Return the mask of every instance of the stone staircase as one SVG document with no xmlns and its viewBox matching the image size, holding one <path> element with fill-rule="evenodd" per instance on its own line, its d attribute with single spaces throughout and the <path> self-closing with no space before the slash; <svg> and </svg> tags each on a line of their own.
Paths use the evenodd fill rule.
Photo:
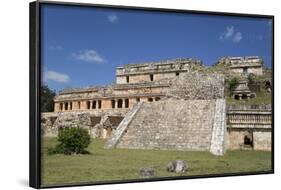
<svg viewBox="0 0 281 190">
<path fill-rule="evenodd" d="M 113 134 L 112 136 L 107 142 L 105 146 L 105 148 L 111 148 L 115 147 L 126 131 L 130 123 L 133 119 L 136 114 L 141 107 L 143 103 L 141 102 L 140 102 L 135 105 L 134 106 L 125 116 L 125 117 L 118 126 L 116 130 Z"/>
<path fill-rule="evenodd" d="M 213 126 L 211 144 L 210 148 L 210 152 L 216 155 L 223 155 L 225 152 L 225 148 L 226 144 L 225 140 L 226 126 L 226 106 L 225 99 L 218 99 L 216 100 L 215 113 Z"/>
<path fill-rule="evenodd" d="M 213 128 L 215 119 L 216 105 L 216 100 L 166 100 L 168 101 L 148 102 L 144 102 L 129 124 L 123 132 L 122 137 L 118 141 L 117 145 L 114 145 L 118 148 L 143 149 L 186 150 L 210 150 L 213 135 Z M 213 153 L 219 152 L 217 150 Z M 217 127 L 219 128 L 219 123 Z"/>
</svg>

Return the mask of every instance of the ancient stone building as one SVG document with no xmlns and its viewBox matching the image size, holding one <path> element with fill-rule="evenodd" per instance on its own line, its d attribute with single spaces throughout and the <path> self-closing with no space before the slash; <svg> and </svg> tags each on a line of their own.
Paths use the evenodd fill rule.
<svg viewBox="0 0 281 190">
<path fill-rule="evenodd" d="M 242 79 L 240 80 L 239 80 L 237 85 L 233 91 L 230 93 L 232 93 L 232 97 L 237 100 L 248 99 L 257 97 L 256 96 L 256 94 L 252 92 L 251 91 L 248 86 L 248 80 L 246 79 Z"/>
<path fill-rule="evenodd" d="M 178 59 L 174 60 L 160 62 L 139 64 L 131 64 L 116 68 L 116 84 L 105 86 L 88 88 L 74 89 L 67 89 L 60 92 L 58 96 L 55 97 L 55 112 L 61 112 L 77 110 L 100 110 L 132 108 L 135 103 L 145 101 L 157 101 L 165 96 L 165 92 L 169 86 L 169 80 L 177 77 L 184 73 L 192 71 L 203 67 L 201 61 L 192 59 Z"/>
<path fill-rule="evenodd" d="M 222 155 L 227 148 L 236 149 L 247 147 L 259 150 L 270 150 L 271 140 L 271 110 L 259 106 L 256 110 L 250 109 L 244 110 L 225 107 L 224 92 L 224 76 L 217 74 L 200 74 L 196 72 L 205 68 L 202 62 L 194 59 L 178 59 L 159 62 L 125 65 L 116 69 L 116 83 L 111 85 L 63 90 L 55 97 L 54 112 L 41 114 L 41 123 L 42 133 L 46 136 L 56 136 L 60 127 L 83 127 L 88 129 L 93 138 L 108 138 L 107 147 L 128 148 L 135 148 L 191 150 L 207 150 L 217 155 Z M 260 73 L 258 66 L 246 71 Z M 230 59 L 224 62 L 230 65 L 235 63 L 228 63 Z M 248 57 L 247 60 L 253 59 Z"/>
<path fill-rule="evenodd" d="M 185 73 L 171 81 L 171 86 L 167 91 L 165 99 L 157 102 L 142 102 L 132 109 L 132 113 L 128 113 L 112 137 L 108 142 L 106 147 L 111 148 L 111 147 L 137 149 L 154 149 L 177 150 L 206 150 L 216 155 L 223 155 L 225 151 L 225 135 L 226 131 L 225 116 L 224 79 L 223 75 L 211 74 L 206 75 L 190 73 Z"/>
<path fill-rule="evenodd" d="M 224 57 L 220 59 L 218 63 L 227 66 L 229 70 L 233 73 L 243 75 L 247 75 L 251 73 L 255 74 L 256 75 L 263 75 L 263 63 L 262 59 L 256 56 L 250 56 L 246 57 Z"/>
<path fill-rule="evenodd" d="M 51 117 L 53 121 L 56 115 L 62 117 L 69 117 L 67 121 L 73 121 L 68 126 L 79 124 L 78 120 L 73 118 L 73 114 L 88 113 L 91 120 L 99 120 L 99 129 L 93 129 L 98 134 L 92 135 L 105 138 L 109 138 L 127 112 L 138 102 L 151 102 L 158 101 L 165 97 L 171 84 L 170 85 L 171 80 L 180 77 L 182 74 L 204 68 L 200 60 L 190 59 L 176 59 L 167 61 L 125 65 L 116 69 L 116 83 L 111 85 L 85 88 L 70 89 L 66 89 L 60 92 L 55 98 L 54 113 L 45 113 L 44 116 Z M 50 135 L 56 133 L 57 129 L 60 125 L 53 123 L 54 124 L 52 129 L 45 127 L 45 133 Z M 86 126 L 93 128 L 97 128 L 94 124 Z M 47 119 L 46 122 L 50 124 L 50 119 Z M 43 123 L 42 126 L 49 126 Z M 115 124 L 111 124 L 113 119 Z"/>
</svg>

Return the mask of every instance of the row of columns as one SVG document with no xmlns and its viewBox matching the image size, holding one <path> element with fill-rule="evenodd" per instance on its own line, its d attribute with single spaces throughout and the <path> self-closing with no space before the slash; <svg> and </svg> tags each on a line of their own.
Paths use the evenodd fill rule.
<svg viewBox="0 0 281 190">
<path fill-rule="evenodd" d="M 60 103 L 60 110 L 63 111 L 68 110 L 72 110 L 72 102 L 62 102 L 64 103 Z"/>
<path fill-rule="evenodd" d="M 231 114 L 232 115 L 228 115 L 228 121 L 231 123 L 263 123 L 270 124 L 271 122 L 271 115 L 257 114 L 239 114 L 235 115 Z"/>
<path fill-rule="evenodd" d="M 87 101 L 86 105 L 87 104 L 86 106 L 88 106 L 85 108 L 90 109 L 101 109 L 102 107 L 102 100 L 96 100 L 98 101 L 94 100 L 90 100 L 92 101 Z"/>
<path fill-rule="evenodd" d="M 111 100 L 111 108 L 115 108 L 113 109 L 118 108 L 129 108 L 129 99 L 113 99 L 115 100 Z M 126 103 L 127 100 L 127 105 Z"/>
<path fill-rule="evenodd" d="M 75 110 L 88 109 L 86 110 L 98 109 L 102 109 L 102 100 L 89 100 L 87 101 L 81 101 L 65 102 L 61 102 L 59 103 L 59 107 L 56 107 L 57 112 L 58 111 Z M 111 103 L 111 105 L 105 104 L 106 106 L 104 107 L 109 108 L 115 109 L 120 108 L 129 108 L 130 106 L 130 101 L 134 100 L 133 99 L 124 98 L 120 99 L 116 99 L 106 100 L 108 101 L 112 101 L 107 103 Z M 154 98 L 150 97 L 145 100 L 151 102 L 160 100 L 160 97 L 156 97 Z M 144 101 L 144 99 L 136 98 L 134 102 Z"/>
</svg>

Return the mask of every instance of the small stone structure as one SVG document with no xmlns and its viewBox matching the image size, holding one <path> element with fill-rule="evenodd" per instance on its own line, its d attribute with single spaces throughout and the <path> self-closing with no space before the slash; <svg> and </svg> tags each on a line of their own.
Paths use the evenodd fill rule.
<svg viewBox="0 0 281 190">
<path fill-rule="evenodd" d="M 237 100 L 248 99 L 257 97 L 256 96 L 256 94 L 250 91 L 249 87 L 248 86 L 248 80 L 244 79 L 240 79 L 242 80 L 239 80 L 237 85 L 235 89 L 230 93 L 232 93 L 232 97 Z"/>
</svg>

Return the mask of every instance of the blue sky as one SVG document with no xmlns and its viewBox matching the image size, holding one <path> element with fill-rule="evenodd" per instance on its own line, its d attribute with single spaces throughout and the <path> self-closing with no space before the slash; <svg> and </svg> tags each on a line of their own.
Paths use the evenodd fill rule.
<svg viewBox="0 0 281 190">
<path fill-rule="evenodd" d="M 205 65 L 213 65 L 220 57 L 229 56 L 249 56 L 256 55 L 261 56 L 267 66 L 271 67 L 271 43 L 272 33 L 271 28 L 272 23 L 270 19 L 221 16 L 216 16 L 193 14 L 186 14 L 120 10 L 116 9 L 46 5 L 42 6 L 41 60 L 43 71 L 43 82 L 56 91 L 66 88 L 81 87 L 110 84 L 115 82 L 115 67 L 130 63 L 137 63 L 179 58 L 194 58 L 202 60 Z"/>
</svg>

